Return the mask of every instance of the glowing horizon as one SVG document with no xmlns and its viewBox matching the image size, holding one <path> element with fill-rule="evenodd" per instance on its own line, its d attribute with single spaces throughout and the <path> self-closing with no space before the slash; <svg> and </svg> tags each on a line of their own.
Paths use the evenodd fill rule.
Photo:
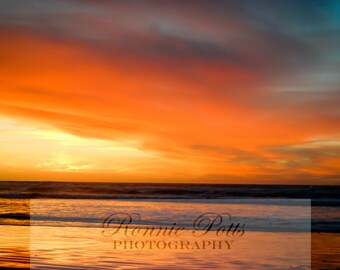
<svg viewBox="0 0 340 270">
<path fill-rule="evenodd" d="M 179 1 L 158 2 L 154 1 L 127 2 L 91 1 L 26 1 L 24 7 L 16 0 L 0 4 L 0 152 L 0 180 L 116 181 L 216 183 L 315 184 L 340 184 L 340 142 L 339 41 L 335 34 L 340 28 L 339 14 L 340 6 L 338 1 L 312 2 L 307 12 L 302 2 L 290 1 L 286 3 L 274 2 L 268 5 L 261 1 L 203 1 L 195 3 Z"/>
</svg>

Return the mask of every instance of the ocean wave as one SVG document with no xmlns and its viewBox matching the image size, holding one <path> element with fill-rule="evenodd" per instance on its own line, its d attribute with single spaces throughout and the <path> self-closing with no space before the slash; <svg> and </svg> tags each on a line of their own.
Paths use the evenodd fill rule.
<svg viewBox="0 0 340 270">
<path fill-rule="evenodd" d="M 82 183 L 40 182 L 0 182 L 0 198 L 27 199 L 43 198 L 64 199 L 215 199 L 238 198 L 277 198 L 300 199 L 311 199 L 313 205 L 321 205 L 340 206 L 340 200 L 338 196 L 340 190 L 340 186 L 298 186 L 276 185 L 206 185 L 199 184 L 195 185 L 181 184 L 141 184 L 119 183 Z"/>
</svg>

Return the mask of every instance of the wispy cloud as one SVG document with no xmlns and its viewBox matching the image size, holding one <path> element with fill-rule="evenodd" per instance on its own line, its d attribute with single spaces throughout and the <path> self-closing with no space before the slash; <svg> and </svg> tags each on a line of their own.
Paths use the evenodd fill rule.
<svg viewBox="0 0 340 270">
<path fill-rule="evenodd" d="M 13 0 L 0 2 L 0 96 L 0 114 L 11 118 L 28 120 L 37 125 L 43 123 L 62 132 L 80 137 L 113 141 L 139 141 L 139 150 L 157 153 L 158 161 L 146 159 L 144 165 L 160 176 L 172 172 L 179 178 L 204 179 L 215 176 L 232 175 L 238 181 L 259 181 L 265 174 L 268 179 L 298 179 L 302 174 L 312 181 L 327 181 L 332 184 L 339 173 L 339 159 L 336 143 L 326 147 L 317 142 L 318 148 L 309 149 L 309 138 L 327 136 L 333 142 L 339 141 L 340 89 L 339 39 L 336 34 L 340 29 L 339 13 L 340 6 L 338 1 L 253 1 L 78 1 L 31 0 L 21 1 Z M 138 177 L 138 172 L 131 170 L 131 177 Z M 135 169 L 144 169 L 141 163 Z"/>
</svg>

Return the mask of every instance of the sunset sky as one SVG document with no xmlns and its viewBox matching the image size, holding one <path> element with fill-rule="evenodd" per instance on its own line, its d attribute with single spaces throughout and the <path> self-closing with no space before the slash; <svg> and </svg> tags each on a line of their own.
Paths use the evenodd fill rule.
<svg viewBox="0 0 340 270">
<path fill-rule="evenodd" d="M 170 1 L 40 0 L 1 0 L 0 5 L 0 180 L 119 181 L 222 183 L 340 184 L 340 1 L 322 0 L 268 1 L 264 0 L 206 1 Z"/>
</svg>

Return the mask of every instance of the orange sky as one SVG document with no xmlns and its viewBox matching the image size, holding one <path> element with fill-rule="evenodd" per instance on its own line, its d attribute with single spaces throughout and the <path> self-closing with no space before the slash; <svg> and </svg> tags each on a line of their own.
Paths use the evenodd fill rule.
<svg viewBox="0 0 340 270">
<path fill-rule="evenodd" d="M 339 184 L 340 167 L 339 96 L 336 79 L 333 75 L 334 63 L 330 62 L 328 52 L 334 53 L 331 44 L 306 35 L 306 40 L 296 40 L 294 31 L 281 21 L 267 21 L 268 29 L 256 28 L 249 21 L 248 15 L 234 7 L 241 17 L 230 15 L 225 23 L 228 29 L 216 18 L 217 10 L 206 10 L 199 6 L 185 13 L 179 2 L 164 9 L 153 2 L 141 8 L 120 4 L 116 7 L 97 5 L 89 0 L 67 13 L 57 13 L 57 7 L 44 6 L 32 13 L 20 13 L 20 8 L 9 8 L 0 17 L 0 180 L 137 181 L 178 182 L 325 184 Z M 280 26 L 283 30 L 274 33 L 269 29 L 270 24 Z M 118 9 L 121 13 L 119 19 L 111 17 Z M 60 3 L 59 8 L 71 8 Z"/>
</svg>

